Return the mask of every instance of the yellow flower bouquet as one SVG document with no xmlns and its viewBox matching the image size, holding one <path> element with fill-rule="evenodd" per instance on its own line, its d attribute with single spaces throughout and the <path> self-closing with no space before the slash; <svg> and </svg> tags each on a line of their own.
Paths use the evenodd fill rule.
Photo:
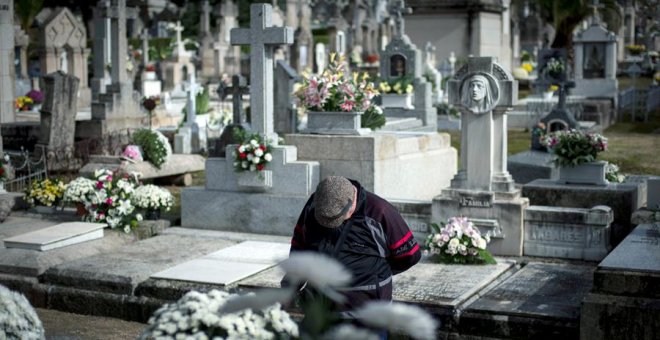
<svg viewBox="0 0 660 340">
<path fill-rule="evenodd" d="M 25 194 L 25 200 L 32 206 L 40 205 L 47 206 L 57 206 L 62 200 L 66 186 L 61 180 L 57 179 L 45 178 L 47 179 L 33 181 L 31 185 Z"/>
<path fill-rule="evenodd" d="M 406 77 L 403 77 L 389 81 L 384 81 L 380 82 L 379 87 L 380 92 L 384 94 L 409 94 L 413 92 L 413 87 L 411 78 Z"/>
</svg>

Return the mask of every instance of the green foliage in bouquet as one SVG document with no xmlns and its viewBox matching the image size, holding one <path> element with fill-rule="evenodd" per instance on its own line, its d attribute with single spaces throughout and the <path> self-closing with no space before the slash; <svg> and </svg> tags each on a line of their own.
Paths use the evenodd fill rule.
<svg viewBox="0 0 660 340">
<path fill-rule="evenodd" d="M 567 131 L 557 131 L 544 135 L 541 140 L 541 144 L 547 147 L 555 156 L 555 165 L 563 167 L 573 167 L 578 165 L 595 161 L 598 153 L 607 149 L 607 138 L 597 133 L 586 132 L 572 129 Z"/>
<path fill-rule="evenodd" d="M 168 148 L 164 143 L 164 141 L 160 138 L 158 133 L 148 129 L 141 129 L 134 132 L 132 136 L 132 143 L 141 147 L 143 151 L 144 159 L 152 163 L 156 167 L 160 169 L 161 165 L 167 160 L 168 154 Z"/>
<path fill-rule="evenodd" d="M 373 105 L 365 111 L 361 118 L 361 128 L 368 128 L 374 131 L 380 128 L 385 125 L 386 119 L 381 108 L 375 105 Z"/>
</svg>

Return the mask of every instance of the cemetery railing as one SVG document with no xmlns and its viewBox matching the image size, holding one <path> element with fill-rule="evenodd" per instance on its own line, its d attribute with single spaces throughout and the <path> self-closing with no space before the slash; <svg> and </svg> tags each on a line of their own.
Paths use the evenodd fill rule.
<svg viewBox="0 0 660 340">
<path fill-rule="evenodd" d="M 20 151 L 15 151 L 5 150 L 5 154 L 9 156 L 9 161 L 14 170 L 14 179 L 5 182 L 5 190 L 12 192 L 23 192 L 31 185 L 32 181 L 44 179 L 48 177 L 48 170 L 45 152 L 36 152 L 35 154 L 40 156 L 35 158 L 31 156 L 29 151 L 23 149 Z"/>
</svg>

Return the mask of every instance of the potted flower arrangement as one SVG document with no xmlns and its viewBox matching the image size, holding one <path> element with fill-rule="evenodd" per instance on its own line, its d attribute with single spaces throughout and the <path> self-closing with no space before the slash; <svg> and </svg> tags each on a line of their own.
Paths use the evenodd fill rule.
<svg viewBox="0 0 660 340">
<path fill-rule="evenodd" d="M 333 52 L 330 56 L 330 64 L 320 76 L 314 76 L 304 73 L 302 83 L 294 93 L 298 106 L 305 109 L 308 115 L 308 131 L 314 133 L 343 134 L 362 134 L 360 118 L 364 111 L 374 105 L 372 100 L 378 93 L 372 82 L 368 81 L 369 76 L 365 73 L 361 76 L 357 73 L 350 74 L 347 68 L 344 56 L 337 57 Z"/>
<path fill-rule="evenodd" d="M 32 100 L 33 104 L 33 108 L 35 111 L 39 111 L 41 107 L 41 105 L 44 99 L 44 96 L 42 92 L 34 89 L 29 91 L 26 95 L 28 97 Z"/>
<path fill-rule="evenodd" d="M 264 140 L 259 134 L 247 134 L 244 130 L 235 128 L 234 135 L 239 142 L 232 154 L 234 160 L 233 164 L 235 171 L 239 173 L 238 178 L 238 185 L 242 187 L 266 190 L 272 186 L 272 171 L 266 169 L 267 164 L 272 161 L 272 149 L 269 141 Z M 257 176 L 253 176 L 256 172 Z"/>
<path fill-rule="evenodd" d="M 68 183 L 64 192 L 63 198 L 65 202 L 72 203 L 76 205 L 78 215 L 83 217 L 87 213 L 85 205 L 90 199 L 90 195 L 95 194 L 96 188 L 95 183 L 96 182 L 88 178 L 83 177 L 79 177 L 74 180 Z"/>
<path fill-rule="evenodd" d="M 434 223 L 431 225 L 432 229 L 432 233 L 428 235 L 425 244 L 428 253 L 435 259 L 442 263 L 453 264 L 495 264 L 496 262 L 490 253 L 486 249 L 487 245 L 490 241 L 489 235 L 482 236 L 480 232 L 468 218 L 464 217 L 453 217 L 441 226 Z"/>
<path fill-rule="evenodd" d="M 137 187 L 131 197 L 131 201 L 135 206 L 144 210 L 145 212 L 144 217 L 148 220 L 156 220 L 160 218 L 160 213 L 162 209 L 169 211 L 174 202 L 174 197 L 168 190 L 152 184 Z"/>
<path fill-rule="evenodd" d="M 37 209 L 40 212 L 53 212 L 62 200 L 64 192 L 66 188 L 64 184 L 60 179 L 52 178 L 45 178 L 47 179 L 33 181 L 28 189 L 26 190 L 25 197 L 26 202 Z M 49 207 L 45 209 L 41 207 Z"/>
<path fill-rule="evenodd" d="M 559 168 L 559 181 L 565 183 L 604 185 L 608 183 L 605 179 L 605 167 L 607 163 L 603 161 L 596 161 L 597 154 L 607 149 L 607 138 L 597 133 L 585 132 L 578 130 L 572 129 L 568 130 L 556 131 L 545 135 L 541 140 L 541 144 L 549 149 L 555 156 L 554 162 Z"/>
<path fill-rule="evenodd" d="M 558 86 L 556 85 L 550 85 L 546 90 L 543 94 L 545 100 L 551 100 L 554 94 L 558 89 Z"/>
<path fill-rule="evenodd" d="M 551 57 L 547 62 L 544 67 L 543 72 L 546 76 L 551 78 L 553 80 L 560 80 L 563 75 L 565 71 L 565 65 L 563 60 L 559 58 Z"/>
<path fill-rule="evenodd" d="M 398 108 L 413 109 L 412 100 L 413 87 L 411 78 L 407 77 L 401 77 L 396 79 L 382 81 L 379 85 L 379 89 L 381 93 L 382 107 L 387 108 Z"/>
<path fill-rule="evenodd" d="M 621 183 L 625 180 L 626 176 L 620 173 L 620 169 L 618 165 L 611 163 L 608 162 L 605 168 L 605 176 L 607 181 L 611 183 Z"/>
<path fill-rule="evenodd" d="M 646 48 L 644 45 L 640 45 L 632 44 L 631 45 L 627 45 L 626 48 L 630 54 L 630 55 L 634 56 L 638 56 L 646 50 Z"/>
</svg>

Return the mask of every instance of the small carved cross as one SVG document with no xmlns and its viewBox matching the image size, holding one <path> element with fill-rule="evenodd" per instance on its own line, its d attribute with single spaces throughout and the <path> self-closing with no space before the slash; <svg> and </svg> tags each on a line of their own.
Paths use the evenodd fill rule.
<svg viewBox="0 0 660 340">
<path fill-rule="evenodd" d="M 223 100 L 229 95 L 232 94 L 233 120 L 233 124 L 239 125 L 245 123 L 245 117 L 243 113 L 242 96 L 245 94 L 249 94 L 249 88 L 246 84 L 246 79 L 240 75 L 234 75 L 232 78 L 232 87 L 225 87 L 221 90 L 223 92 L 221 96 Z"/>
<path fill-rule="evenodd" d="M 397 0 L 390 6 L 389 11 L 390 15 L 394 17 L 396 34 L 400 37 L 404 35 L 404 25 L 403 14 L 411 14 L 413 10 L 409 7 L 405 7 L 405 0 Z"/>
</svg>

